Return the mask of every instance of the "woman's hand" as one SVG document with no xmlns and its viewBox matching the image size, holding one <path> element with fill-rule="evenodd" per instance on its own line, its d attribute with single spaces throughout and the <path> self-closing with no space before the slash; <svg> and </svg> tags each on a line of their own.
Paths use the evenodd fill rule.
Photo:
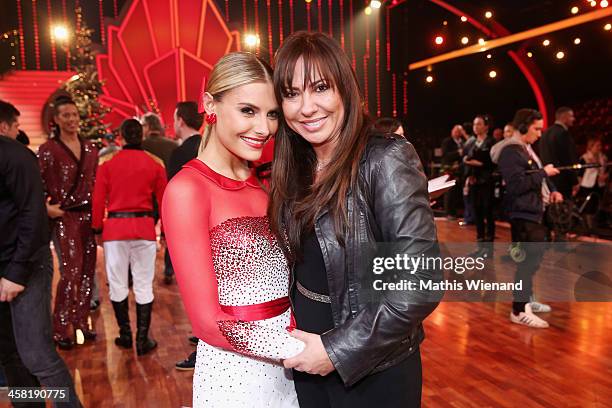
<svg viewBox="0 0 612 408">
<path fill-rule="evenodd" d="M 322 343 L 320 335 L 313 334 L 296 329 L 289 333 L 293 337 L 304 342 L 305 346 L 304 350 L 299 354 L 283 361 L 284 368 L 292 368 L 298 371 L 324 376 L 335 370 L 335 369 Z"/>
<path fill-rule="evenodd" d="M 50 202 L 51 198 L 49 197 L 46 202 L 46 207 L 48 216 L 53 219 L 61 217 L 66 213 L 60 208 L 60 204 L 50 204 Z"/>
</svg>

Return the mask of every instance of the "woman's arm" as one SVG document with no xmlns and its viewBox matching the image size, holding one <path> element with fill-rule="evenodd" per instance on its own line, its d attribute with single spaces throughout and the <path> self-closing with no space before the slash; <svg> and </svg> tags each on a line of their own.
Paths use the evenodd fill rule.
<svg viewBox="0 0 612 408">
<path fill-rule="evenodd" d="M 162 216 L 167 243 L 175 271 L 178 285 L 185 308 L 192 325 L 193 332 L 198 338 L 211 345 L 245 354 L 272 359 L 278 359 L 290 357 L 301 351 L 301 342 L 291 338 L 284 328 L 275 329 L 264 327 L 256 322 L 237 321 L 233 316 L 223 312 L 219 303 L 218 288 L 213 262 L 209 234 L 210 227 L 209 222 L 210 207 L 213 197 L 199 177 L 190 171 L 184 171 L 174 177 L 167 187 L 163 195 Z"/>
</svg>

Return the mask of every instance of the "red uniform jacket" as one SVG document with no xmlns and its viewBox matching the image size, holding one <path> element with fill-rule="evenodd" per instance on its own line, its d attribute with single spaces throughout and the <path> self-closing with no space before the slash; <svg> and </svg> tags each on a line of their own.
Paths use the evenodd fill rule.
<svg viewBox="0 0 612 408">
<path fill-rule="evenodd" d="M 102 158 L 96 178 L 93 200 L 92 221 L 92 228 L 96 230 L 102 229 L 102 239 L 106 241 L 127 240 L 156 240 L 154 217 L 123 218 L 108 218 L 104 221 L 105 209 L 109 212 L 153 212 L 153 199 L 156 198 L 161 214 L 161 206 L 163 194 L 167 183 L 165 168 L 161 159 L 137 147 L 127 146 L 122 150 Z"/>
</svg>

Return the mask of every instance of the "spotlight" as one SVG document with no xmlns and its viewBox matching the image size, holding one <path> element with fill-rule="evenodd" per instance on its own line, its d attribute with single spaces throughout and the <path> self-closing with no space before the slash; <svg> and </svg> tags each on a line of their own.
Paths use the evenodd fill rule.
<svg viewBox="0 0 612 408">
<path fill-rule="evenodd" d="M 556 58 L 560 60 L 564 58 L 565 57 L 565 53 L 562 51 L 558 51 L 556 54 Z"/>
<path fill-rule="evenodd" d="M 463 38 L 462 36 L 461 43 L 465 45 L 468 44 L 469 40 L 469 38 L 464 36 Z"/>
<path fill-rule="evenodd" d="M 306 3 L 311 3 L 312 0 L 305 0 Z"/>
<path fill-rule="evenodd" d="M 550 40 L 546 39 L 542 42 L 543 46 L 545 46 L 546 47 L 550 45 Z"/>
<path fill-rule="evenodd" d="M 491 11 L 486 11 L 485 13 L 485 17 L 488 19 L 492 18 L 493 14 Z"/>
<path fill-rule="evenodd" d="M 370 3 L 370 7 L 373 9 L 380 9 L 382 5 L 382 2 L 377 0 L 372 0 Z"/>
<path fill-rule="evenodd" d="M 496 78 L 497 74 L 498 73 L 494 70 L 491 70 L 489 73 L 489 77 L 492 78 Z"/>
<path fill-rule="evenodd" d="M 369 6 L 365 8 L 365 14 L 369 16 L 370 15 L 372 14 L 372 8 Z"/>
<path fill-rule="evenodd" d="M 592 0 L 590 3 L 591 7 L 595 7 L 597 6 L 597 2 L 594 0 Z"/>
<path fill-rule="evenodd" d="M 527 52 L 527 56 L 530 58 L 534 57 L 533 56 L 533 53 L 531 52 Z"/>
<path fill-rule="evenodd" d="M 484 45 L 485 44 L 485 40 L 483 38 L 479 38 L 478 40 L 478 44 L 480 45 Z"/>
<path fill-rule="evenodd" d="M 435 43 L 438 45 L 439 45 L 443 44 L 444 40 L 445 39 L 441 36 L 437 36 L 435 39 Z"/>
<path fill-rule="evenodd" d="M 581 43 L 581 39 L 579 38 L 575 38 L 574 40 L 574 44 L 577 45 L 579 45 Z"/>
<path fill-rule="evenodd" d="M 56 25 L 52 27 L 52 34 L 56 41 L 67 41 L 69 37 L 69 33 L 67 28 L 63 25 Z"/>
<path fill-rule="evenodd" d="M 492 55 L 491 54 L 487 54 L 486 58 L 489 59 L 493 58 L 492 57 Z"/>
<path fill-rule="evenodd" d="M 612 30 L 612 24 L 608 23 L 604 26 L 604 30 L 608 31 Z"/>
<path fill-rule="evenodd" d="M 448 21 L 444 20 L 446 21 L 443 21 L 443 25 L 446 26 L 448 25 Z"/>
<path fill-rule="evenodd" d="M 609 6 L 609 2 L 607 0 L 603 0 L 600 2 L 600 6 L 603 8 L 605 8 Z"/>
<path fill-rule="evenodd" d="M 245 37 L 245 44 L 248 48 L 252 48 L 257 46 L 260 42 L 260 37 L 254 34 L 247 34 Z"/>
<path fill-rule="evenodd" d="M 579 8 L 575 6 L 571 8 L 571 13 L 573 14 L 577 14 L 579 12 Z"/>
<path fill-rule="evenodd" d="M 466 16 L 461 16 L 461 21 L 463 22 L 467 22 L 467 20 L 468 20 Z"/>
<path fill-rule="evenodd" d="M 429 83 L 433 82 L 433 76 L 429 75 L 426 78 L 426 82 Z"/>
</svg>

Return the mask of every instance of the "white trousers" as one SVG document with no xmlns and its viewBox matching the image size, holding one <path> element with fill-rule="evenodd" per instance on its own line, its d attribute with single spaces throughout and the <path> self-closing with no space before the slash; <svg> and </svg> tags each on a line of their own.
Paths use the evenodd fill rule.
<svg viewBox="0 0 612 408">
<path fill-rule="evenodd" d="M 129 292 L 128 279 L 128 270 L 131 266 L 131 272 L 133 280 L 133 287 L 136 303 L 141 304 L 147 304 L 153 301 L 153 282 L 155 269 L 156 251 L 156 242 L 144 240 L 126 240 L 124 241 L 112 241 L 104 242 L 103 246 L 104 248 L 107 277 L 109 284 L 111 301 L 118 302 L 122 301 L 127 298 Z"/>
</svg>

